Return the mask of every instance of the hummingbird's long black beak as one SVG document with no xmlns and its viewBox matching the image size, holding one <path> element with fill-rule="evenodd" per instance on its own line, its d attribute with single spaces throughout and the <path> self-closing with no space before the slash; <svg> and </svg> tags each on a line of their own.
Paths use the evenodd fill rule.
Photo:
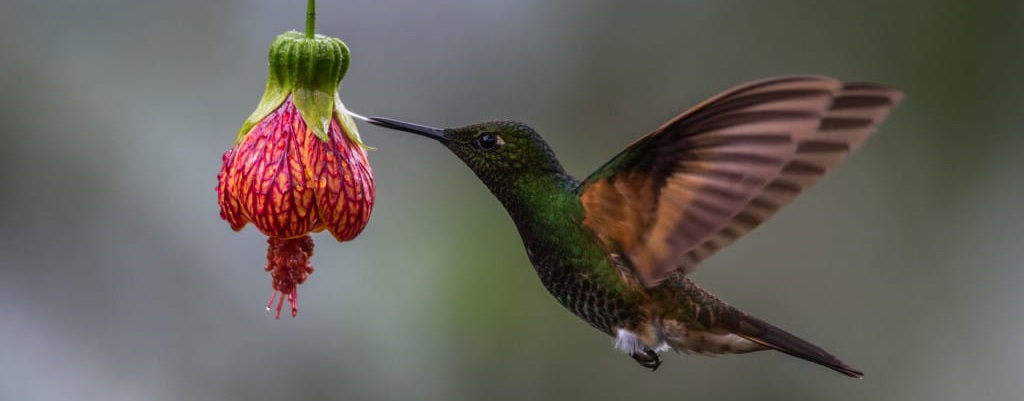
<svg viewBox="0 0 1024 401">
<path fill-rule="evenodd" d="M 365 120 L 372 124 L 387 128 L 411 133 L 427 137 L 438 141 L 446 145 L 449 141 L 446 137 L 443 129 L 426 126 L 390 119 L 378 117 L 370 117 Z"/>
</svg>

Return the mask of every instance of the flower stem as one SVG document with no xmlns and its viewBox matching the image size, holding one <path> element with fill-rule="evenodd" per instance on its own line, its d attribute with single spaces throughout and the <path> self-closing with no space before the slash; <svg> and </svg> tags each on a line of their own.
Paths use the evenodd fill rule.
<svg viewBox="0 0 1024 401">
<path fill-rule="evenodd" d="M 315 25 L 316 19 L 315 0 L 308 0 L 307 3 L 306 21 L 305 32 L 305 37 L 308 39 L 313 39 L 315 35 Z"/>
</svg>

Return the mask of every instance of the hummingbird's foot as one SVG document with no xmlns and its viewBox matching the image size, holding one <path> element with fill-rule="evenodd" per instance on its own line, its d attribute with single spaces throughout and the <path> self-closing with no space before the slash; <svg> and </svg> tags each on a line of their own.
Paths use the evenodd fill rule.
<svg viewBox="0 0 1024 401">
<path fill-rule="evenodd" d="M 633 353 L 629 355 L 641 365 L 654 371 L 663 363 L 659 356 L 655 351 L 648 349 L 644 349 L 643 352 Z"/>
</svg>

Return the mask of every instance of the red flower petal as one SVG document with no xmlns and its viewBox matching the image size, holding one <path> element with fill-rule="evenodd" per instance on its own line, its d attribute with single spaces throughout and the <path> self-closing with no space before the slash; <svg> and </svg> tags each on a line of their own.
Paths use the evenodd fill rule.
<svg viewBox="0 0 1024 401">
<path fill-rule="evenodd" d="M 313 134 L 290 99 L 256 125 L 235 147 L 224 154 L 224 165 L 219 176 L 218 191 L 222 217 L 230 223 L 233 229 L 239 230 L 250 221 L 262 232 L 270 237 L 289 238 L 327 229 L 340 241 L 350 240 L 360 233 L 367 223 L 374 201 L 375 186 L 365 150 L 349 137 L 336 119 L 331 123 L 328 142 L 321 140 Z"/>
<path fill-rule="evenodd" d="M 373 206 L 375 195 L 375 186 L 365 150 L 351 139 L 342 129 L 336 118 L 330 126 L 330 142 L 314 141 L 309 148 L 310 154 L 323 154 L 317 161 L 316 202 L 320 220 L 338 241 L 347 241 L 356 237 L 367 224 Z"/>
</svg>

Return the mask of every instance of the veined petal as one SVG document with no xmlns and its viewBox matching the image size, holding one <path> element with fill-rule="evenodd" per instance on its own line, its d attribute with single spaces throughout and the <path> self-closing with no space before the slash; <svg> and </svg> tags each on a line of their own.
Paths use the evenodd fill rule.
<svg viewBox="0 0 1024 401">
<path fill-rule="evenodd" d="M 234 161 L 237 154 L 236 149 L 232 148 L 222 156 L 223 165 L 222 169 L 218 175 L 218 182 L 217 191 L 221 218 L 229 222 L 231 228 L 235 231 L 241 230 L 248 222 L 241 209 L 241 205 L 235 193 L 228 189 L 231 187 L 230 183 L 235 180 L 236 175 Z"/>
<path fill-rule="evenodd" d="M 315 171 L 316 204 L 320 220 L 338 241 L 347 241 L 356 237 L 367 224 L 375 198 L 375 186 L 365 149 L 343 130 L 339 120 L 333 118 L 329 132 L 329 141 L 310 141 L 308 149 L 302 153 L 319 154 L 320 158 L 309 158 L 316 165 L 309 170 Z"/>
<path fill-rule="evenodd" d="M 312 231 L 316 223 L 312 188 L 308 185 L 305 164 L 296 150 L 302 148 L 299 138 L 309 136 L 309 129 L 302 120 L 294 105 L 289 99 L 255 126 L 225 157 L 225 165 L 222 174 L 228 176 L 220 181 L 222 215 L 238 230 L 249 220 L 262 232 L 269 237 L 290 238 L 304 235 Z"/>
</svg>

